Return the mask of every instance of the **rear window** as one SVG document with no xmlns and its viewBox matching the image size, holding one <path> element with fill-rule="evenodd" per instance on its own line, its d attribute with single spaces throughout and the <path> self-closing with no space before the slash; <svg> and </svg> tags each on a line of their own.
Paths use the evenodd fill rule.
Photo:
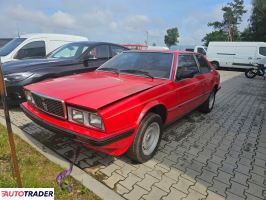
<svg viewBox="0 0 266 200">
<path fill-rule="evenodd" d="M 259 54 L 264 55 L 262 56 L 266 56 L 266 47 L 260 47 L 259 50 Z"/>
</svg>

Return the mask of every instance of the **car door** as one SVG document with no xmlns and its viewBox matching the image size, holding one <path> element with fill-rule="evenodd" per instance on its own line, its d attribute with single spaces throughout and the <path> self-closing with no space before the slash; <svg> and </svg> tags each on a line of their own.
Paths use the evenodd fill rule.
<svg viewBox="0 0 266 200">
<path fill-rule="evenodd" d="M 253 45 L 245 46 L 237 46 L 235 51 L 236 53 L 234 57 L 233 67 L 244 68 L 248 68 L 252 67 L 252 65 L 256 59 L 257 46 Z"/>
<path fill-rule="evenodd" d="M 193 54 L 182 54 L 178 56 L 178 61 L 175 78 L 176 98 L 176 104 L 177 102 L 176 110 L 176 114 L 177 116 L 181 114 L 182 115 L 189 112 L 201 104 L 199 99 L 203 92 L 202 83 L 202 79 L 198 76 L 200 73 L 197 63 Z"/>
<path fill-rule="evenodd" d="M 205 58 L 204 56 L 198 54 L 196 55 L 195 55 L 197 63 L 198 63 L 200 72 L 201 73 L 197 75 L 197 77 L 200 81 L 201 79 L 201 83 L 203 91 L 203 95 L 201 99 L 202 103 L 207 99 L 210 93 L 213 89 L 214 81 L 212 77 L 214 76 L 211 74 L 212 70 L 209 63 Z"/>
</svg>

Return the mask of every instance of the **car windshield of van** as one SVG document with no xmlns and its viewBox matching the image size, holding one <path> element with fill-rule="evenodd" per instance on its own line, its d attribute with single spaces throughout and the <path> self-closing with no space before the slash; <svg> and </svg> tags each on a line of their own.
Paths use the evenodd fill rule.
<svg viewBox="0 0 266 200">
<path fill-rule="evenodd" d="M 61 47 L 52 52 L 48 57 L 49 58 L 76 58 L 82 55 L 90 46 L 88 44 L 76 43 L 70 43 L 72 44 L 68 44 Z"/>
<path fill-rule="evenodd" d="M 173 55 L 172 53 L 150 52 L 123 52 L 104 64 L 99 68 L 98 67 L 98 71 L 110 71 L 108 72 L 131 74 L 153 78 L 160 78 L 169 79 L 170 77 L 171 72 Z"/>
<path fill-rule="evenodd" d="M 0 56 L 5 56 L 9 54 L 24 41 L 27 39 L 25 38 L 14 38 L 14 39 L 10 41 L 6 44 L 0 49 Z"/>
</svg>

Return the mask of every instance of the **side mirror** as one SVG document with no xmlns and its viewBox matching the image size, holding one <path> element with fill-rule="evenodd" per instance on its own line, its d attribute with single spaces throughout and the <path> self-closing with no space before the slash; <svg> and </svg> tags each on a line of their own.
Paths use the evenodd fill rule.
<svg viewBox="0 0 266 200">
<path fill-rule="evenodd" d="M 88 54 L 84 56 L 83 59 L 85 61 L 93 60 L 97 60 L 98 58 L 92 55 Z"/>
</svg>

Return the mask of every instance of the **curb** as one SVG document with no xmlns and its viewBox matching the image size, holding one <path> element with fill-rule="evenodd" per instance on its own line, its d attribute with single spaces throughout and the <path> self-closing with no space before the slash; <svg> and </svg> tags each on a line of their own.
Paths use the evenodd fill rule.
<svg viewBox="0 0 266 200">
<path fill-rule="evenodd" d="M 71 176 L 102 199 L 107 200 L 111 199 L 114 200 L 124 200 L 126 199 L 122 197 L 94 178 L 79 168 L 74 165 L 73 168 L 73 172 L 72 170 Z M 28 134 L 23 131 L 18 127 L 12 123 L 12 127 L 13 133 L 20 137 L 23 140 L 29 144 L 35 149 L 48 159 L 54 163 L 59 165 L 60 166 L 64 169 L 65 169 L 69 167 L 69 163 L 68 161 L 57 154 L 32 137 Z M 1 124 L 6 127 L 5 119 L 2 117 L 0 117 L 0 124 Z"/>
</svg>

